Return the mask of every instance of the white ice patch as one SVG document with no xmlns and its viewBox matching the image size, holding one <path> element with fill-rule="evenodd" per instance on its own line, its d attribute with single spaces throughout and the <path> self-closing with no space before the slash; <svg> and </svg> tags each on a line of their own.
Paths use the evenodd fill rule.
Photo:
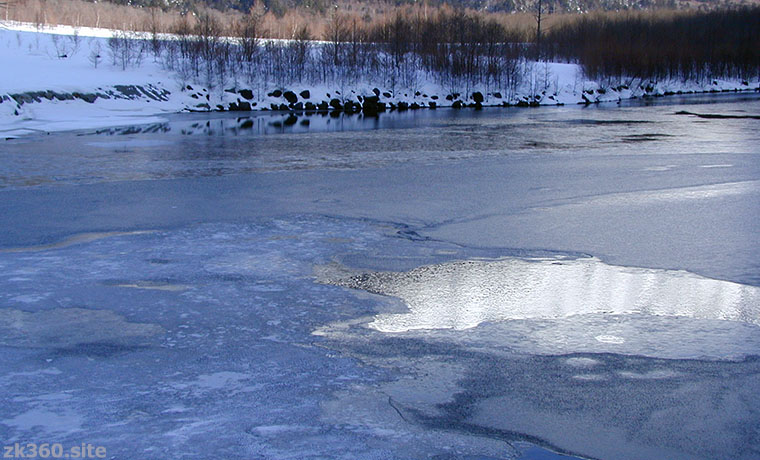
<svg viewBox="0 0 760 460">
<path fill-rule="evenodd" d="M 81 426 L 84 420 L 80 415 L 70 412 L 58 413 L 40 408 L 35 408 L 18 415 L 13 418 L 1 421 L 0 424 L 23 431 L 29 431 L 35 429 L 41 430 L 47 434 L 53 434 L 70 433 L 82 430 Z"/>
<path fill-rule="evenodd" d="M 228 371 L 221 371 L 216 373 L 199 375 L 195 381 L 171 384 L 173 387 L 182 390 L 189 390 L 193 393 L 198 395 L 207 393 L 213 391 L 223 390 L 231 395 L 243 392 L 251 392 L 261 388 L 259 384 L 247 385 L 243 383 L 252 379 L 251 375 L 243 373 Z"/>
<path fill-rule="evenodd" d="M 575 357 L 569 358 L 564 363 L 573 367 L 583 368 L 592 367 L 601 363 L 599 361 L 591 358 L 583 357 Z"/>
<path fill-rule="evenodd" d="M 615 207 L 622 206 L 639 206 L 657 203 L 671 203 L 689 201 L 699 201 L 746 194 L 756 192 L 760 187 L 760 181 L 751 180 L 747 181 L 733 182 L 705 185 L 682 187 L 664 189 L 604 194 L 554 206 L 554 208 L 566 208 L 585 207 L 590 205 Z"/>
<path fill-rule="evenodd" d="M 572 378 L 575 380 L 594 382 L 606 380 L 607 378 L 606 376 L 598 374 L 580 374 L 578 375 L 574 375 Z"/>
<path fill-rule="evenodd" d="M 621 337 L 613 335 L 599 335 L 594 337 L 598 342 L 610 344 L 621 344 L 625 343 L 625 339 Z"/>
<path fill-rule="evenodd" d="M 206 389 L 220 389 L 232 386 L 239 386 L 240 381 L 250 379 L 250 376 L 246 374 L 234 372 L 219 372 L 211 374 L 199 376 L 196 385 L 199 387 Z"/>
<path fill-rule="evenodd" d="M 105 343 L 115 343 L 120 344 L 128 340 L 160 334 L 164 331 L 159 325 L 147 323 L 136 323 L 130 322 L 120 315 L 110 310 L 94 310 L 78 308 L 63 308 L 33 312 L 7 308 L 0 310 L 0 345 L 27 347 L 71 347 L 82 344 Z"/>
<path fill-rule="evenodd" d="M 292 433 L 308 433 L 317 431 L 317 427 L 298 425 L 262 425 L 251 428 L 250 432 L 256 435 L 269 437 Z"/>
<path fill-rule="evenodd" d="M 24 303 L 36 303 L 44 300 L 50 297 L 51 293 L 37 293 L 35 294 L 29 294 L 16 296 L 11 298 L 11 301 L 15 302 Z"/>
<path fill-rule="evenodd" d="M 150 281 L 133 281 L 135 282 L 130 282 L 110 284 L 112 286 L 116 287 L 149 290 L 153 290 L 175 292 L 183 291 L 189 289 L 191 286 L 180 284 L 175 284 Z"/>
<path fill-rule="evenodd" d="M 662 172 L 671 170 L 677 167 L 676 165 L 663 165 L 661 166 L 656 166 L 646 167 L 641 170 L 645 171 Z"/>
<path fill-rule="evenodd" d="M 643 373 L 634 372 L 628 371 L 622 371 L 618 372 L 619 376 L 624 378 L 635 379 L 657 380 L 662 379 L 667 379 L 677 377 L 681 374 L 664 368 L 663 370 L 655 370 Z"/>
<path fill-rule="evenodd" d="M 250 276 L 259 276 L 263 277 L 302 273 L 306 270 L 306 266 L 287 256 L 276 252 L 259 254 L 243 254 L 214 258 L 204 265 L 204 269 L 210 273 L 223 274 L 240 274 Z"/>
<path fill-rule="evenodd" d="M 88 145 L 101 148 L 112 149 L 142 148 L 157 147 L 169 145 L 173 145 L 173 142 L 168 141 L 144 139 L 131 139 L 133 140 L 115 141 L 111 141 L 107 142 L 103 141 L 86 143 Z"/>
<path fill-rule="evenodd" d="M 133 235 L 140 235 L 154 233 L 156 232 L 152 230 L 142 230 L 138 231 L 118 232 L 106 232 L 84 233 L 71 236 L 59 242 L 49 244 L 25 247 L 12 248 L 4 249 L 0 249 L 0 253 L 15 253 L 34 252 L 65 248 L 77 244 L 87 243 L 106 238 Z M 18 274 L 25 274 L 25 272 L 17 271 Z"/>
<path fill-rule="evenodd" d="M 495 260 L 468 260 L 421 267 L 403 273 L 377 272 L 326 280 L 326 282 L 402 298 L 410 310 L 401 314 L 379 314 L 368 326 L 383 332 L 401 332 L 419 329 L 469 329 L 482 323 L 521 319 L 556 319 L 579 315 L 595 314 L 616 315 L 637 314 L 737 321 L 760 325 L 760 288 L 707 278 L 683 271 L 636 268 L 608 265 L 595 258 L 571 260 L 506 258 Z M 603 333 L 596 336 L 596 340 L 603 343 L 621 343 L 625 340 L 619 335 Z"/>
</svg>

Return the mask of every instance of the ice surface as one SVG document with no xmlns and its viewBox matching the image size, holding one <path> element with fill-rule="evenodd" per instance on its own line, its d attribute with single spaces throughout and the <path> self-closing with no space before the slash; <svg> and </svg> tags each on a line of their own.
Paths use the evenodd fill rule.
<svg viewBox="0 0 760 460">
<path fill-rule="evenodd" d="M 157 459 L 344 458 L 536 459 L 545 457 L 755 459 L 758 450 L 760 329 L 751 302 L 759 284 L 757 261 L 758 133 L 752 119 L 703 120 L 673 115 L 679 104 L 638 107 L 484 112 L 418 120 L 411 129 L 273 135 L 190 133 L 155 130 L 30 138 L 4 143 L 0 165 L 0 306 L 4 341 L 0 355 L 0 437 L 9 443 L 39 439 L 73 445 L 89 440 L 104 444 L 113 457 Z M 400 298 L 314 282 L 322 268 L 340 269 L 340 280 L 367 273 L 409 290 L 416 275 L 459 303 L 481 295 L 477 311 L 458 314 L 456 305 L 433 305 L 439 290 L 418 301 L 439 315 L 412 311 Z M 421 319 L 446 328 L 384 332 L 367 326 L 377 320 Z M 756 107 L 756 100 L 714 104 L 708 112 Z M 472 291 L 478 282 L 492 288 L 487 292 L 457 297 L 453 285 Z M 566 301 L 542 307 L 547 288 Z M 520 315 L 502 316 L 504 304 Z"/>
<path fill-rule="evenodd" d="M 378 272 L 333 279 L 326 273 L 324 282 L 399 297 L 409 306 L 409 313 L 380 315 L 368 326 L 383 332 L 400 332 L 418 329 L 469 329 L 482 323 L 518 319 L 557 319 L 575 315 L 602 313 L 614 315 L 640 313 L 659 316 L 683 316 L 692 318 L 740 321 L 760 325 L 760 288 L 701 277 L 685 272 L 633 268 L 607 265 L 596 259 L 526 259 L 509 258 L 494 261 L 474 260 L 419 267 L 406 273 Z M 601 334 L 596 340 L 607 343 L 622 343 L 623 339 Z"/>
</svg>

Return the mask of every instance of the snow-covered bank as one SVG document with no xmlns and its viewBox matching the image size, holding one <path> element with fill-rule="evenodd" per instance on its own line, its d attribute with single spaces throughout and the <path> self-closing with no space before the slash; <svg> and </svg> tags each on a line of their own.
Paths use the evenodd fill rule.
<svg viewBox="0 0 760 460">
<path fill-rule="evenodd" d="M 759 80 L 714 80 L 702 82 L 626 80 L 612 83 L 586 80 L 578 64 L 547 62 L 524 62 L 520 63 L 521 83 L 510 90 L 485 87 L 445 88 L 420 71 L 405 88 L 395 82 L 369 81 L 360 84 L 334 83 L 280 85 L 263 81 L 252 84 L 232 81 L 209 89 L 192 81 L 188 76 L 169 70 L 146 52 L 128 65 L 119 62 L 107 43 L 114 32 L 102 29 L 62 27 L 38 30 L 29 24 L 0 23 L 0 59 L 4 64 L 0 76 L 0 135 L 7 138 L 35 132 L 47 132 L 156 122 L 162 114 L 185 111 L 314 110 L 374 113 L 383 111 L 441 107 L 520 106 L 597 103 L 644 97 L 686 93 L 760 90 Z"/>
</svg>

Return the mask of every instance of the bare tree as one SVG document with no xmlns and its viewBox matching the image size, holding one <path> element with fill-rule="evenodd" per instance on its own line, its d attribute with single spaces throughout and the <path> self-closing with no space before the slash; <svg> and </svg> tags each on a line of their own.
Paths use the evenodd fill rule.
<svg viewBox="0 0 760 460">
<path fill-rule="evenodd" d="M 536 31 L 535 42 L 539 58 L 541 53 L 541 48 L 542 30 L 541 28 L 542 24 L 542 17 L 544 10 L 544 0 L 536 0 L 535 7 L 534 16 L 536 23 Z"/>
<path fill-rule="evenodd" d="M 91 49 L 90 54 L 88 58 L 93 65 L 96 70 L 99 64 L 102 60 L 101 51 L 101 46 L 100 42 L 97 38 L 95 42 Z"/>
</svg>

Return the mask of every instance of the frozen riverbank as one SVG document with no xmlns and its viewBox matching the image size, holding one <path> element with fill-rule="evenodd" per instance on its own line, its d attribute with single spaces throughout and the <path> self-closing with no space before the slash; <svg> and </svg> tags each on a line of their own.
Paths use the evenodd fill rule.
<svg viewBox="0 0 760 460">
<path fill-rule="evenodd" d="M 475 86 L 447 87 L 434 83 L 435 77 L 418 70 L 407 85 L 378 80 L 354 84 L 337 81 L 333 84 L 253 82 L 230 81 L 216 86 L 199 84 L 187 75 L 165 69 L 163 64 L 148 55 L 133 59 L 126 66 L 109 46 L 112 30 L 76 28 L 63 26 L 38 30 L 30 24 L 0 23 L 0 58 L 5 66 L 0 78 L 0 136 L 7 138 L 27 134 L 157 122 L 165 114 L 186 111 L 230 111 L 283 110 L 295 112 L 318 111 L 375 114 L 383 111 L 446 107 L 529 106 L 597 103 L 684 93 L 756 91 L 760 86 L 757 80 L 657 81 L 630 79 L 613 82 L 587 81 L 578 65 L 552 62 L 524 62 L 520 63 L 521 83 L 507 89 Z"/>
</svg>

